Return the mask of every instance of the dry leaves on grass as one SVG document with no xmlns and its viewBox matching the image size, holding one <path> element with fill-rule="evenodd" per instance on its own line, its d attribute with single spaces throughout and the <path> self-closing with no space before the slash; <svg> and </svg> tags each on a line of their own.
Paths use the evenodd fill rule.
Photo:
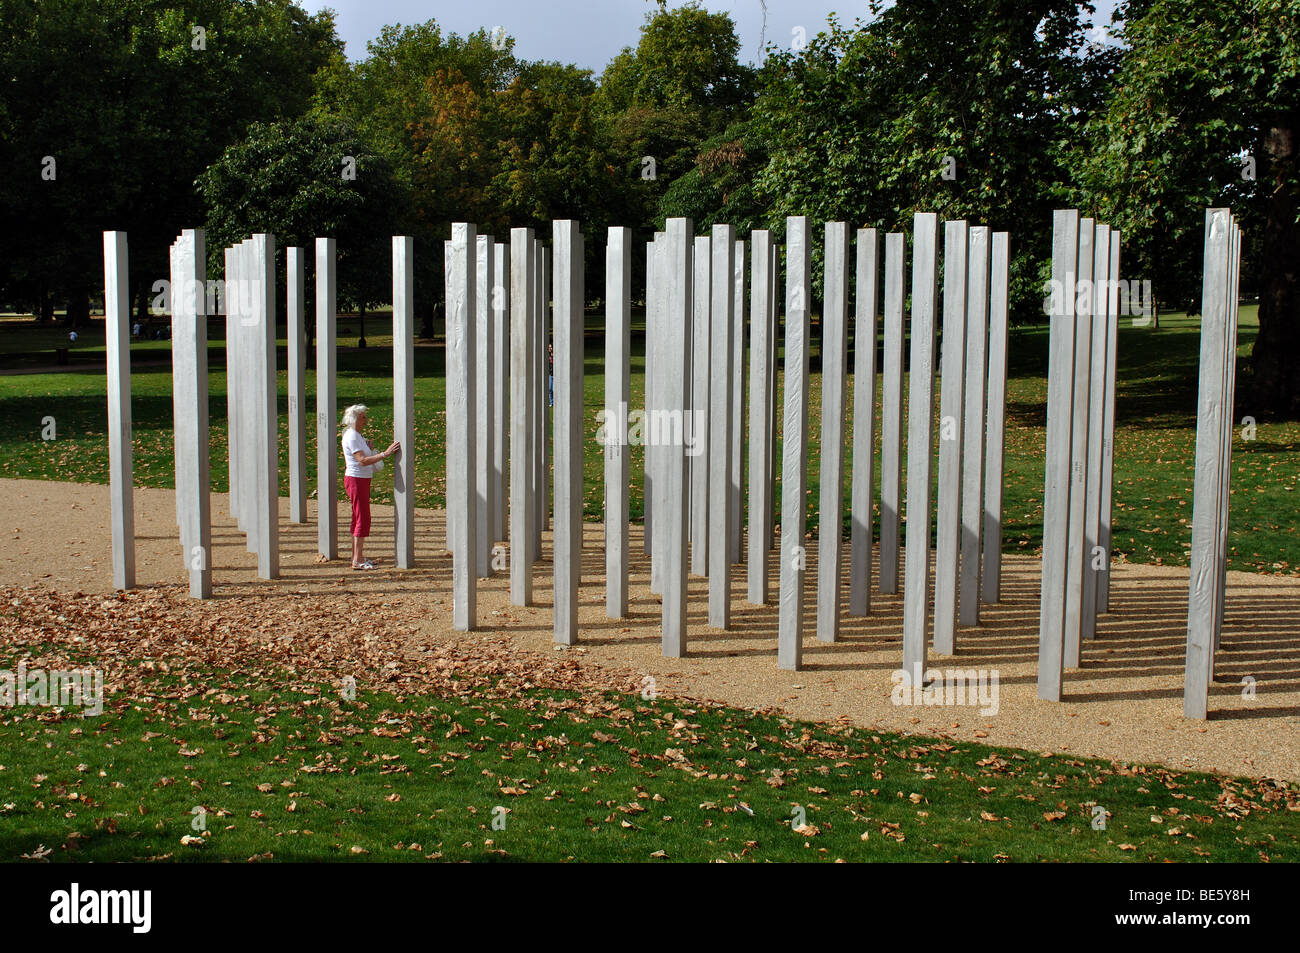
<svg viewBox="0 0 1300 953">
<path fill-rule="evenodd" d="M 170 675 L 169 696 L 177 703 L 213 694 L 225 702 L 233 699 L 211 685 L 213 671 L 243 680 L 248 689 L 288 687 L 318 697 L 324 682 L 343 687 L 345 678 L 354 680 L 356 688 L 382 690 L 398 696 L 434 692 L 447 697 L 518 698 L 538 688 L 582 693 L 590 704 L 602 704 L 601 691 L 639 691 L 639 675 L 626 671 L 581 666 L 575 657 L 544 655 L 517 648 L 506 636 L 429 640 L 422 634 L 422 609 L 359 595 L 247 594 L 201 603 L 190 600 L 182 586 L 168 586 L 119 593 L 113 596 L 66 594 L 37 587 L 0 587 L 0 649 L 9 649 L 27 659 L 29 669 L 91 665 L 104 671 L 106 695 L 148 696 L 158 674 Z M 366 618 L 365 634 L 339 622 L 343 618 Z"/>
</svg>

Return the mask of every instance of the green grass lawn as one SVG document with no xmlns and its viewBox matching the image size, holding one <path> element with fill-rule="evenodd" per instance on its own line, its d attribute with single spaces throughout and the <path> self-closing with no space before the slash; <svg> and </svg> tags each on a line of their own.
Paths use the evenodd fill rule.
<svg viewBox="0 0 1300 953">
<path fill-rule="evenodd" d="M 1271 782 L 1255 782 L 810 724 L 724 708 L 642 700 L 634 695 L 529 690 L 521 697 L 358 694 L 349 702 L 329 683 L 312 689 L 189 669 L 182 677 L 158 675 L 130 697 L 112 697 L 98 718 L 18 708 L 0 718 L 0 859 L 11 863 L 25 855 L 79 861 L 314 859 L 542 861 L 872 860 L 1009 861 L 1300 860 L 1296 795 Z"/>
<path fill-rule="evenodd" d="M 1134 328 L 1126 318 L 1120 331 L 1116 409 L 1114 547 L 1116 557 L 1138 562 L 1186 565 L 1190 538 L 1199 321 L 1179 314 L 1162 315 L 1160 329 Z M 52 347 L 66 343 L 66 334 L 7 319 L 0 322 L 0 413 L 7 424 L 0 436 L 0 475 L 25 478 L 103 482 L 107 480 L 106 401 L 104 391 L 102 321 L 85 330 L 72 352 L 72 371 L 40 373 L 2 373 L 53 365 Z M 1229 569 L 1294 572 L 1300 567 L 1300 537 L 1288 525 L 1300 472 L 1300 422 L 1260 423 L 1253 440 L 1244 440 L 1239 425 L 1234 438 L 1233 491 Z M 1047 337 L 1045 326 L 1012 329 L 1010 341 L 1004 505 L 1004 549 L 1033 553 L 1041 540 Z M 134 345 L 133 400 L 136 481 L 142 486 L 173 486 L 171 382 L 166 341 Z M 381 444 L 391 430 L 391 323 L 386 313 L 366 316 L 367 348 L 357 349 L 357 317 L 340 316 L 338 410 L 358 400 L 371 406 L 372 433 Z M 445 386 L 443 349 L 431 341 L 416 344 L 416 504 L 441 507 L 445 499 Z M 587 440 L 584 497 L 587 519 L 602 518 L 603 458 L 596 438 L 595 412 L 603 405 L 603 317 L 587 314 L 585 395 Z M 225 491 L 227 442 L 223 341 L 211 340 L 212 488 Z M 810 398 L 808 526 L 815 531 L 819 496 L 820 378 L 814 359 Z M 639 406 L 643 389 L 644 336 L 639 317 L 634 318 L 632 407 Z M 280 373 L 281 493 L 287 495 L 287 399 L 285 374 Z M 1245 361 L 1257 332 L 1254 306 L 1242 307 L 1238 357 Z M 641 515 L 642 448 L 632 447 L 632 516 Z M 376 480 L 376 500 L 391 500 L 390 475 Z M 308 427 L 308 472 L 314 486 L 315 432 Z M 42 441 L 43 419 L 55 417 L 57 439 Z M 314 407 L 314 372 L 307 375 L 308 407 Z M 850 478 L 846 464 L 843 497 L 847 514 Z M 1252 411 L 1239 405 L 1236 422 Z M 881 429 L 876 425 L 877 473 Z"/>
<path fill-rule="evenodd" d="M 168 674 L 159 666 L 92 718 L 35 708 L 0 710 L 0 860 L 42 856 L 50 860 L 567 860 L 1102 860 L 1300 860 L 1295 792 L 1259 782 L 806 723 L 716 706 L 537 688 L 504 696 L 489 684 L 400 696 L 365 690 L 345 701 L 336 686 L 258 666 L 256 676 L 188 667 Z M 1198 331 L 1196 320 L 1164 315 L 1161 329 L 1122 328 L 1117 406 L 1115 545 L 1131 561 L 1185 563 L 1189 538 Z M 107 477 L 102 326 L 82 333 L 67 372 L 11 373 L 50 365 L 58 337 L 0 320 L 1 474 L 28 478 L 104 482 Z M 1300 425 L 1261 423 L 1254 441 L 1234 440 L 1232 568 L 1296 571 L 1300 544 L 1284 526 L 1300 472 Z M 1032 553 L 1040 537 L 1047 334 L 1038 326 L 1011 334 L 1006 469 L 1006 549 Z M 133 374 L 136 479 L 141 486 L 172 486 L 171 387 L 166 341 L 140 345 Z M 391 340 L 385 314 L 366 318 L 368 348 L 356 349 L 356 319 L 340 318 L 339 405 L 367 402 L 376 435 L 391 429 Z M 445 453 L 443 350 L 427 341 L 416 347 L 418 503 L 443 504 Z M 584 494 L 588 518 L 600 518 L 603 482 L 594 411 L 603 403 L 601 318 L 589 314 L 585 387 L 588 437 Z M 214 340 L 211 381 L 213 490 L 226 490 L 225 382 L 221 341 Z M 810 393 L 809 526 L 816 527 L 821 378 L 814 369 Z M 287 399 L 281 374 L 281 493 L 287 493 Z M 0 669 L 12 669 L 41 646 L 0 646 Z M 634 336 L 633 406 L 641 399 L 644 340 Z M 1245 308 L 1239 356 L 1247 355 L 1255 333 L 1253 308 Z M 641 449 L 633 448 L 633 513 L 640 514 Z M 57 439 L 40 439 L 45 416 L 55 417 Z M 308 464 L 314 475 L 314 433 L 310 431 Z"/>
</svg>

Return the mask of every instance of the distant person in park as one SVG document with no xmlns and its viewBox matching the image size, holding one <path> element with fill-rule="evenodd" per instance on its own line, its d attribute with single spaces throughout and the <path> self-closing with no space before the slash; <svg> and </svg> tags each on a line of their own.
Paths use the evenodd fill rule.
<svg viewBox="0 0 1300 953">
<path fill-rule="evenodd" d="M 548 406 L 553 406 L 554 365 L 554 354 L 553 345 L 548 343 L 547 348 L 548 380 Z"/>
<path fill-rule="evenodd" d="M 370 531 L 370 505 L 371 479 L 375 470 L 382 468 L 383 461 L 400 449 L 400 443 L 395 441 L 383 452 L 375 454 L 362 433 L 367 423 L 367 407 L 363 404 L 353 404 L 346 409 L 342 421 L 345 428 L 342 438 L 342 446 L 346 465 L 344 481 L 345 489 L 351 505 L 352 565 L 353 570 L 370 570 L 375 568 L 374 562 L 363 558 L 364 542 Z"/>
<path fill-rule="evenodd" d="M 69 333 L 69 341 L 74 344 L 77 340 L 78 336 L 77 332 L 74 330 Z"/>
</svg>

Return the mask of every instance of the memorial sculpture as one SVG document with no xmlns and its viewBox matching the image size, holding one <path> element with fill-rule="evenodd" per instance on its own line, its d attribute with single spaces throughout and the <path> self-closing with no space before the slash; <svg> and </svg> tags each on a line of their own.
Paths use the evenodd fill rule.
<svg viewBox="0 0 1300 953">
<path fill-rule="evenodd" d="M 834 643 L 843 617 L 869 614 L 872 592 L 897 593 L 902 562 L 902 669 L 921 677 L 929 653 L 954 654 L 960 627 L 978 626 L 981 606 L 1001 599 L 1002 493 L 1006 404 L 1009 235 L 959 220 L 941 224 L 936 214 L 919 212 L 909 235 L 827 221 L 822 241 L 822 301 L 813 302 L 813 230 L 807 217 L 787 218 L 782 244 L 766 229 L 741 237 L 726 223 L 697 236 L 689 219 L 671 218 L 646 246 L 644 535 L 666 657 L 688 654 L 688 575 L 707 576 L 707 623 L 720 630 L 731 624 L 734 564 L 744 561 L 747 602 L 766 605 L 780 489 L 776 665 L 784 670 L 802 667 L 806 572 L 816 571 L 816 638 Z M 478 580 L 492 576 L 497 542 L 507 542 L 510 602 L 533 605 L 533 575 L 553 507 L 554 640 L 566 646 L 579 642 L 585 426 L 585 241 L 578 221 L 554 221 L 548 246 L 528 228 L 513 228 L 506 243 L 455 222 L 444 250 L 447 308 L 447 530 L 452 563 L 453 627 L 475 629 Z M 1121 235 L 1105 223 L 1060 209 L 1053 223 L 1038 695 L 1055 702 L 1108 607 Z M 1184 705 L 1188 717 L 1204 718 L 1223 624 L 1241 231 L 1226 208 L 1206 213 L 1201 362 Z M 264 580 L 279 576 L 275 238 L 259 233 L 224 250 L 228 431 L 229 507 Z M 177 524 L 191 596 L 212 594 L 205 243 L 203 230 L 185 230 L 170 249 Z M 610 619 L 629 612 L 633 233 L 611 226 L 605 244 L 603 452 L 605 604 Z M 104 233 L 113 581 L 119 589 L 135 585 L 126 234 Z M 410 569 L 415 559 L 414 240 L 393 238 L 394 437 L 402 446 L 394 481 L 396 566 Z M 315 240 L 317 511 L 319 555 L 338 558 L 335 240 Z M 290 522 L 306 523 L 306 252 L 294 246 L 285 252 Z M 822 320 L 819 514 L 815 562 L 805 540 L 811 316 Z M 879 493 L 878 573 L 872 578 L 873 505 Z M 874 478 L 877 393 L 880 401 L 880 482 Z M 847 472 L 850 488 L 846 540 L 842 494 Z M 778 340 L 784 348 L 783 388 L 777 388 Z M 938 440 L 933 430 L 936 379 L 939 390 Z M 780 407 L 781 461 L 774 459 Z M 907 377 L 906 440 L 902 396 Z"/>
</svg>

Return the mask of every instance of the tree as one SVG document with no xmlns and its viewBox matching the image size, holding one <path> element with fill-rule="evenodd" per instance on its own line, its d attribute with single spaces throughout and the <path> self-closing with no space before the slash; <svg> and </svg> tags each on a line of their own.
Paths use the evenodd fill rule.
<svg viewBox="0 0 1300 953">
<path fill-rule="evenodd" d="M 589 234 L 600 234 L 608 225 L 620 223 L 626 210 L 625 187 L 619 181 L 608 128 L 592 106 L 596 86 L 588 71 L 555 63 L 528 63 L 512 84 L 497 97 L 496 128 L 501 150 L 499 167 L 492 180 L 490 192 L 508 217 L 541 226 L 554 219 L 574 218 L 580 220 Z"/>
<path fill-rule="evenodd" d="M 1167 282 L 1168 295 L 1194 309 L 1199 307 L 1204 209 L 1210 206 L 1231 205 L 1239 212 L 1247 244 L 1243 252 L 1243 272 L 1259 285 L 1259 327 L 1249 371 L 1240 382 L 1260 413 L 1300 415 L 1300 149 L 1300 4 L 1293 0 L 1144 0 L 1126 4 L 1121 38 L 1129 45 L 1105 110 L 1089 125 L 1085 175 L 1088 198 L 1125 231 L 1126 259 Z"/>
<path fill-rule="evenodd" d="M 661 0 L 658 12 L 647 15 L 637 47 L 624 49 L 608 66 L 601 81 L 610 108 L 619 112 L 638 105 L 700 112 L 705 123 L 716 125 L 722 118 L 749 104 L 752 70 L 738 62 L 739 42 L 730 14 L 709 12 L 693 1 L 671 11 Z"/>
<path fill-rule="evenodd" d="M 505 241 L 510 226 L 549 228 L 553 218 L 578 218 L 589 234 L 597 234 L 605 225 L 626 219 L 628 190 L 618 182 L 608 122 L 592 104 L 597 88 L 588 71 L 570 65 L 522 62 L 513 57 L 513 38 L 481 30 L 464 38 L 445 33 L 431 20 L 419 27 L 387 27 L 359 64 L 333 63 L 318 78 L 315 114 L 340 116 L 354 121 L 359 136 L 391 162 L 402 185 L 410 190 L 414 232 L 429 252 L 417 251 L 417 303 L 442 299 L 442 244 L 453 221 L 471 221 Z M 595 243 L 589 243 L 590 261 L 599 262 Z"/>
<path fill-rule="evenodd" d="M 349 123 L 365 143 L 390 164 L 400 186 L 410 197 L 410 229 L 416 240 L 414 275 L 415 308 L 426 336 L 432 335 L 436 303 L 444 298 L 443 244 L 452 221 L 484 221 L 479 217 L 488 207 L 482 192 L 493 171 L 492 144 L 484 141 L 483 113 L 495 94 L 505 89 L 521 69 L 513 53 L 514 38 L 482 30 L 465 37 L 444 33 L 434 20 L 411 26 L 384 26 L 378 38 L 367 45 L 367 57 L 353 64 L 338 56 L 317 75 L 313 114 Z"/>
<path fill-rule="evenodd" d="M 662 1 L 657 12 L 647 15 L 636 49 L 626 48 L 608 65 L 601 78 L 597 106 L 610 124 L 613 152 L 619 159 L 620 179 L 631 187 L 631 197 L 639 208 L 636 221 L 648 225 L 663 214 L 659 204 L 670 184 L 693 169 L 702 144 L 745 116 L 753 97 L 754 70 L 737 60 L 740 46 L 733 21 L 727 13 L 711 13 L 693 2 L 671 11 Z"/>
<path fill-rule="evenodd" d="M 276 235 L 278 261 L 283 262 L 283 248 L 295 245 L 310 249 L 319 235 L 337 238 L 337 276 L 340 299 L 361 310 L 391 299 L 391 272 L 384 265 L 391 260 L 391 237 L 401 229 L 401 210 L 408 205 L 387 160 L 371 151 L 348 125 L 306 116 L 290 122 L 252 125 L 245 139 L 231 146 L 199 178 L 196 186 L 207 207 L 209 275 L 223 273 L 224 248 L 260 231 Z"/>
<path fill-rule="evenodd" d="M 427 81 L 410 125 L 410 134 L 414 160 L 412 185 L 422 221 L 445 236 L 452 221 L 472 221 L 483 225 L 501 218 L 488 199 L 487 188 L 499 164 L 497 156 L 500 147 L 492 135 L 494 94 L 490 91 L 481 92 L 456 69 L 438 69 Z"/>
<path fill-rule="evenodd" d="M 0 0 L 0 82 L 5 89 L 0 160 L 9 173 L 0 180 L 0 287 L 50 313 L 54 295 L 68 299 L 72 313 L 84 312 L 89 292 L 102 274 L 102 230 L 121 229 L 131 233 L 132 282 L 140 301 L 166 262 L 166 249 L 180 229 L 201 219 L 202 206 L 194 192 L 194 178 L 256 119 L 272 120 L 301 113 L 307 106 L 314 72 L 340 49 L 330 12 L 310 16 L 290 0 L 267 0 L 254 4 L 223 0 Z"/>
<path fill-rule="evenodd" d="M 367 56 L 353 65 L 338 55 L 317 76 L 313 110 L 351 123 L 362 137 L 390 161 L 398 176 L 413 185 L 423 149 L 415 142 L 419 124 L 428 118 L 431 106 L 430 89 L 451 81 L 482 97 L 505 89 L 518 74 L 521 65 L 513 55 L 514 39 L 506 34 L 491 36 L 483 29 L 464 38 L 443 32 L 434 19 L 414 26 L 384 26 L 378 38 L 367 45 Z"/>
<path fill-rule="evenodd" d="M 417 158 L 415 182 L 416 205 L 426 209 L 441 208 L 446 220 L 436 223 L 444 236 L 452 220 L 472 220 L 504 239 L 510 226 L 533 226 L 545 234 L 553 220 L 577 218 L 589 236 L 601 234 L 608 225 L 620 220 L 627 206 L 616 178 L 607 129 L 590 107 L 595 85 L 587 70 L 553 63 L 524 63 L 506 89 L 481 94 L 457 71 L 440 71 L 426 83 L 422 115 L 412 125 Z M 588 243 L 588 263 L 595 268 L 591 288 L 604 265 L 595 243 Z"/>
<path fill-rule="evenodd" d="M 873 1 L 871 21 L 846 30 L 834 20 L 800 52 L 771 50 L 754 114 L 758 134 L 772 155 L 754 184 L 758 198 L 769 210 L 769 225 L 779 232 L 788 214 L 909 230 L 914 211 L 928 211 L 1012 231 L 1011 299 L 1014 319 L 1041 320 L 1043 265 L 1058 184 L 1069 179 L 1059 145 L 1077 133 L 1098 100 L 1109 54 L 1088 49 L 1074 2 L 1063 0 L 996 0 L 957 11 L 943 0 L 902 0 L 888 9 Z"/>
<path fill-rule="evenodd" d="M 721 222 L 733 224 L 739 234 L 766 227 L 766 208 L 755 194 L 754 181 L 770 160 L 766 146 L 753 123 L 742 119 L 702 144 L 693 169 L 669 182 L 660 205 L 661 220 L 673 217 L 690 217 L 700 230 Z"/>
</svg>

